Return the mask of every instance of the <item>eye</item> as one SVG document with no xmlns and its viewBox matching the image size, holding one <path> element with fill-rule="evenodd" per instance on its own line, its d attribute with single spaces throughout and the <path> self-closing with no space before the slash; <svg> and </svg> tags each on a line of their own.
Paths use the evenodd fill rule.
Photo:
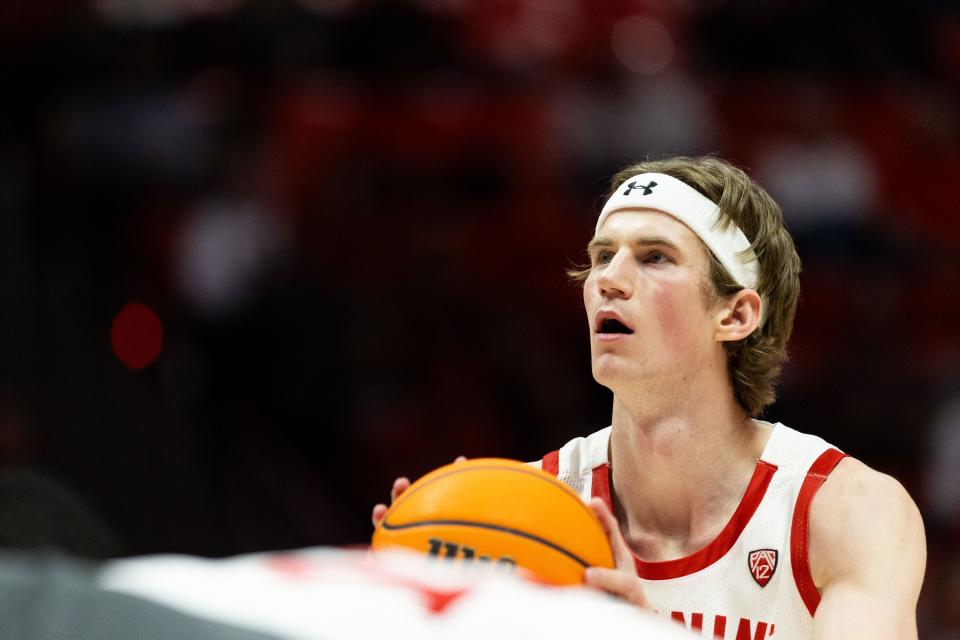
<svg viewBox="0 0 960 640">
<path fill-rule="evenodd" d="M 644 259 L 644 262 L 655 264 L 661 264 L 666 263 L 671 261 L 665 254 L 660 251 L 652 251 L 646 255 Z"/>
<path fill-rule="evenodd" d="M 614 252 L 606 250 L 596 252 L 594 259 L 594 265 L 600 265 L 609 263 L 612 259 Z"/>
</svg>

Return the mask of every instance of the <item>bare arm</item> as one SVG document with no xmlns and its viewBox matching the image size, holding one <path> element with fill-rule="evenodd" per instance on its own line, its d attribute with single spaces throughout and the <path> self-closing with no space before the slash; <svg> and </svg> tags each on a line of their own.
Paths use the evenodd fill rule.
<svg viewBox="0 0 960 640">
<path fill-rule="evenodd" d="M 856 460 L 844 459 L 832 473 L 814 498 L 810 510 L 810 536 L 809 559 L 811 575 L 822 596 L 814 617 L 814 639 L 821 640 L 859 638 L 902 640 L 917 639 L 916 607 L 925 568 L 926 549 L 923 525 L 918 509 L 903 487 L 894 479 L 873 470 Z"/>
</svg>

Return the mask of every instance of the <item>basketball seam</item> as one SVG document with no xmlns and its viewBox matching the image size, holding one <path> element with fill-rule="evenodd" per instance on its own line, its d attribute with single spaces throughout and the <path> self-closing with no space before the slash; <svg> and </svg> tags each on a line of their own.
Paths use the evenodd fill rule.
<svg viewBox="0 0 960 640">
<path fill-rule="evenodd" d="M 539 474 L 544 472 L 535 473 L 525 469 L 521 469 L 499 466 L 473 466 L 466 469 L 453 469 L 427 481 L 412 492 L 406 491 L 392 504 L 388 512 L 384 517 L 383 524 L 387 525 L 387 519 L 391 511 L 412 494 L 422 489 L 428 485 L 440 479 L 456 473 L 463 473 L 476 470 L 501 470 L 529 475 L 539 480 L 546 482 L 552 486 L 556 486 L 552 481 L 558 482 L 560 487 L 569 498 L 573 498 L 577 504 L 593 517 L 596 517 L 590 509 L 576 492 L 565 483 L 557 478 L 550 476 L 543 477 Z"/>
<path fill-rule="evenodd" d="M 544 545 L 565 555 L 585 568 L 591 565 L 570 551 L 550 541 L 530 533 L 498 525 L 457 520 L 430 520 L 400 525 L 392 525 L 384 521 L 381 526 L 388 530 L 400 530 L 428 526 L 440 525 L 445 526 L 462 526 L 494 530 L 522 537 Z"/>
</svg>

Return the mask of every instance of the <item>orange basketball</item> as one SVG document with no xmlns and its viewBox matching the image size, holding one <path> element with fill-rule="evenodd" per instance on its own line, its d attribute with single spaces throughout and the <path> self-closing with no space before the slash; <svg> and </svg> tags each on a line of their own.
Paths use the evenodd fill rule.
<svg viewBox="0 0 960 640">
<path fill-rule="evenodd" d="M 594 514 L 573 490 L 550 474 L 517 461 L 487 458 L 451 464 L 432 471 L 411 485 L 392 505 L 374 532 L 372 547 L 378 549 L 396 546 L 409 548 L 442 558 L 468 563 L 486 563 L 523 567 L 545 582 L 560 585 L 581 584 L 584 568 L 589 566 L 614 567 L 609 541 Z"/>
</svg>

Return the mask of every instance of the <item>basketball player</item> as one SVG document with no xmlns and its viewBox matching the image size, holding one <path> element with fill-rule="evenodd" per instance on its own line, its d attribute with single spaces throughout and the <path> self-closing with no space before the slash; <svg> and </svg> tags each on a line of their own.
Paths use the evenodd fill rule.
<svg viewBox="0 0 960 640">
<path fill-rule="evenodd" d="M 612 425 L 544 456 L 538 465 L 570 485 L 591 505 L 611 539 L 617 569 L 590 568 L 585 575 L 589 584 L 675 619 L 706 637 L 737 639 L 782 638 L 917 638 L 916 606 L 925 566 L 925 539 L 920 513 L 902 486 L 818 438 L 757 418 L 774 399 L 774 385 L 784 361 L 799 293 L 800 262 L 777 204 L 741 171 L 716 157 L 667 159 L 636 164 L 617 174 L 589 245 L 590 266 L 571 275 L 582 282 L 594 378 L 613 392 Z M 394 483 L 394 497 L 409 484 L 404 478 Z M 373 520 L 381 518 L 386 506 L 376 505 Z"/>
</svg>

